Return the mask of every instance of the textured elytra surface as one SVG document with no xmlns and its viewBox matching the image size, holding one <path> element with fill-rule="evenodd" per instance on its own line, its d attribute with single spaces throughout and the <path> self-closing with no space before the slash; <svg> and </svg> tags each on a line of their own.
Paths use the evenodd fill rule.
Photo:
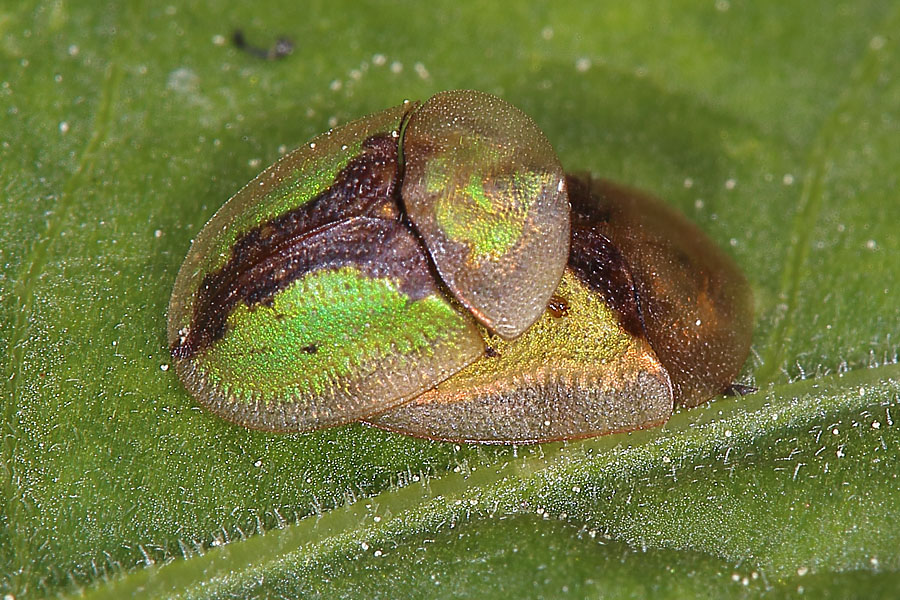
<svg viewBox="0 0 900 600">
<path fill-rule="evenodd" d="M 251 306 L 239 303 L 229 315 L 224 336 L 198 354 L 176 362 L 177 372 L 193 395 L 215 413 L 243 425 L 274 431 L 302 431 L 341 424 L 384 410 L 413 396 L 455 372 L 482 353 L 483 343 L 473 321 L 448 302 L 434 283 L 418 241 L 397 221 L 357 217 L 332 223 L 322 234 L 327 240 L 304 239 L 302 243 L 276 258 L 282 268 L 290 266 L 302 273 L 268 303 Z"/>
<path fill-rule="evenodd" d="M 319 144 L 313 140 L 261 174 L 225 204 L 203 229 L 188 253 L 174 287 L 168 317 L 169 340 L 174 357 L 189 359 L 206 350 L 224 335 L 227 317 L 241 303 L 250 306 L 271 302 L 273 297 L 312 269 L 329 265 L 327 255 L 318 263 L 315 255 L 324 252 L 352 253 L 350 246 L 365 238 L 344 241 L 336 228 L 349 219 L 362 216 L 396 222 L 400 211 L 394 198 L 399 178 L 396 134 L 378 131 L 379 115 L 373 117 L 375 132 L 358 145 L 357 154 L 343 160 L 347 164 L 329 179 L 318 181 L 320 187 L 314 196 L 294 198 L 298 204 L 283 206 L 281 214 L 248 226 L 249 216 L 261 212 L 259 206 L 269 207 L 293 195 L 283 191 L 299 184 L 293 181 L 287 184 L 279 182 L 278 171 L 288 171 L 296 179 L 305 171 L 294 166 L 306 162 Z M 398 253 L 398 264 L 378 266 L 371 259 L 366 270 L 377 276 L 377 269 L 393 269 L 406 280 L 401 286 L 419 296 L 418 289 L 429 284 L 421 266 L 404 270 L 403 254 L 419 253 L 410 247 Z M 234 240 L 232 247 L 219 251 L 228 258 L 221 267 L 206 271 L 199 270 L 198 266 L 216 264 L 216 248 L 222 244 L 222 239 Z M 354 133 L 342 129 L 328 136 L 350 152 Z"/>
<path fill-rule="evenodd" d="M 441 277 L 452 292 L 487 328 L 508 339 L 516 338 L 539 317 L 560 280 L 568 253 L 569 213 L 562 168 L 551 145 L 534 121 L 520 110 L 498 98 L 477 91 L 457 90 L 437 94 L 412 113 L 403 136 L 403 152 L 405 164 L 402 194 L 410 218 L 422 236 Z"/>
<path fill-rule="evenodd" d="M 168 314 L 168 334 L 170 345 L 185 335 L 180 331 L 192 325 L 192 319 L 228 314 L 227 292 L 220 288 L 229 284 L 234 285 L 238 272 L 278 251 L 278 247 L 301 235 L 338 219 L 378 212 L 379 207 L 389 203 L 397 178 L 396 144 L 402 119 L 413 105 L 404 104 L 344 125 L 338 130 L 319 135 L 260 173 L 220 208 L 199 233 L 191 245 L 175 283 Z M 184 353 L 189 355 L 210 343 L 215 335 L 209 332 Z M 385 139 L 394 144 L 377 144 L 363 149 L 364 142 L 373 138 Z M 346 187 L 330 193 L 339 174 Z M 357 187 L 366 190 L 364 194 L 346 192 Z M 357 186 L 359 176 L 364 176 L 369 180 Z M 355 159 L 359 164 L 355 169 L 347 164 Z M 204 300 L 205 291 L 205 306 L 194 306 Z"/>
<path fill-rule="evenodd" d="M 0 589 L 21 599 L 87 591 L 87 597 L 330 596 L 457 597 L 461 595 L 640 596 L 652 585 L 657 597 L 791 598 L 796 596 L 894 598 L 898 586 L 897 387 L 897 161 L 897 4 L 880 0 L 852 2 L 828 11 L 810 2 L 631 2 L 603 11 L 593 3 L 467 5 L 458 3 L 374 5 L 333 2 L 230 4 L 226 12 L 258 46 L 292 34 L 298 50 L 282 62 L 264 62 L 216 43 L 231 34 L 220 3 L 147 7 L 123 3 L 7 3 L 3 11 L 0 171 L 6 203 L 0 217 L 3 399 Z M 176 382 L 161 326 L 174 277 L 192 238 L 226 198 L 287 149 L 341 122 L 452 86 L 471 86 L 501 94 L 535 118 L 567 164 L 652 192 L 685 214 L 736 259 L 750 281 L 758 307 L 754 353 L 740 380 L 761 386 L 760 394 L 676 413 L 664 428 L 532 449 L 482 448 L 422 441 L 359 426 L 294 436 L 265 435 L 233 426 L 204 412 Z"/>
<path fill-rule="evenodd" d="M 604 297 L 567 271 L 555 295 L 567 303 L 566 315 L 556 316 L 547 310 L 539 321 L 513 342 L 508 342 L 497 336 L 489 336 L 486 341 L 491 351 L 455 375 L 408 403 L 367 420 L 371 424 L 404 433 L 432 438 L 497 443 L 528 443 L 577 438 L 656 426 L 668 419 L 673 408 L 672 389 L 668 376 L 645 338 L 632 334 L 623 328 L 615 311 L 609 308 Z"/>
<path fill-rule="evenodd" d="M 570 439 L 656 426 L 668 419 L 674 404 L 695 406 L 728 389 L 747 357 L 752 327 L 751 300 L 746 282 L 734 262 L 682 216 L 646 194 L 588 176 L 568 176 L 572 208 L 572 241 L 567 270 L 541 320 L 511 343 L 492 335 L 485 338 L 489 350 L 483 357 L 409 403 L 366 421 L 396 431 L 438 439 L 507 443 Z"/>
<path fill-rule="evenodd" d="M 486 348 L 468 315 L 458 312 L 441 293 L 417 239 L 400 218 L 398 136 L 382 133 L 370 136 L 322 194 L 240 236 L 225 267 L 202 278 L 189 327 L 179 330 L 172 351 L 179 377 L 204 406 L 236 423 L 271 431 L 307 431 L 362 419 L 390 430 L 434 439 L 491 443 L 529 443 L 581 438 L 654 426 L 666 421 L 674 403 L 695 405 L 725 391 L 747 356 L 752 315 L 745 280 L 731 261 L 683 217 L 641 193 L 589 178 L 568 178 L 573 195 L 572 242 L 568 262 L 572 270 L 555 291 L 545 318 L 511 343 L 485 332 Z M 468 170 L 482 167 L 482 156 L 451 153 Z M 436 95 L 478 100 L 487 105 L 491 97 L 471 91 Z M 457 106 L 452 105 L 442 120 L 454 123 Z M 417 396 L 414 401 L 385 415 L 379 414 Z M 504 117 L 511 110 L 494 98 Z M 484 349 L 484 357 L 459 374 Z M 406 154 L 423 149 L 405 144 Z M 413 195 L 416 186 L 403 185 Z"/>
<path fill-rule="evenodd" d="M 173 290 L 168 319 L 169 342 L 178 375 L 200 403 L 235 423 L 272 431 L 304 431 L 351 422 L 399 404 L 448 377 L 473 360 L 482 346 L 467 314 L 457 313 L 440 292 L 418 244 L 400 214 L 404 209 L 423 238 L 436 270 L 473 315 L 504 337 L 516 337 L 538 317 L 561 276 L 558 264 L 568 251 L 569 208 L 561 168 L 550 144 L 529 117 L 500 99 L 481 92 L 461 90 L 436 94 L 420 108 L 405 103 L 320 136 L 263 172 L 236 195 L 206 224 L 188 253 Z M 321 276 L 343 278 L 338 287 L 305 284 Z M 410 309 L 426 296 L 439 312 Z M 402 133 L 396 115 L 411 115 Z M 275 214 L 256 222 L 252 218 L 267 210 Z M 342 165 L 340 170 L 321 170 L 322 165 Z M 532 435 L 529 427 L 514 438 Z M 393 285 L 405 299 L 395 300 Z M 363 292 L 366 279 L 376 282 Z"/>
<path fill-rule="evenodd" d="M 677 405 L 695 406 L 724 391 L 733 383 L 747 356 L 754 324 L 751 292 L 744 275 L 729 257 L 698 228 L 662 202 L 642 192 L 611 182 L 585 176 L 569 179 L 573 211 L 573 258 L 590 253 L 594 237 L 608 239 L 624 258 L 630 275 L 624 287 L 631 287 L 637 300 L 641 329 L 671 377 Z M 607 295 L 614 306 L 627 294 L 620 293 Z M 582 265 L 581 272 L 592 272 L 590 265 Z M 612 283 L 613 289 L 623 286 Z M 595 235 L 585 235 L 595 229 Z"/>
<path fill-rule="evenodd" d="M 173 290 L 168 317 L 169 341 L 177 375 L 200 403 L 231 422 L 271 431 L 303 431 L 350 422 L 403 402 L 462 368 L 480 354 L 484 346 L 471 318 L 456 309 L 438 288 L 420 243 L 399 217 L 398 117 L 409 107 L 404 105 L 343 126 L 304 145 L 259 175 L 234 197 L 206 224 L 188 253 Z M 296 193 L 296 189 L 310 184 L 297 180 L 326 164 L 344 164 L 340 170 L 318 177 L 315 195 Z M 218 264 L 216 251 L 224 239 L 235 240 L 222 266 L 204 273 L 197 266 Z M 275 203 L 283 212 L 248 228 L 249 219 Z M 341 160 L 321 155 L 324 151 L 347 156 Z"/>
<path fill-rule="evenodd" d="M 569 208 L 561 167 L 548 141 L 528 116 L 497 97 L 470 89 L 438 93 L 420 107 L 406 103 L 336 129 L 295 150 L 245 186 L 204 226 L 181 268 L 170 301 L 167 332 L 177 375 L 202 405 L 232 422 L 269 431 L 300 432 L 352 422 L 401 404 L 457 372 L 480 354 L 483 344 L 467 312 L 457 310 L 441 292 L 446 284 L 470 313 L 504 338 L 516 337 L 538 317 L 561 276 L 557 263 L 568 252 Z M 538 401 L 515 405 L 518 416 L 465 418 L 483 423 L 468 439 L 504 443 L 577 437 L 641 426 L 634 410 L 630 420 L 609 414 L 617 395 L 606 388 L 584 413 L 604 416 L 567 423 L 555 416 L 568 408 L 553 406 L 555 397 L 577 388 L 576 399 L 594 397 L 587 389 L 605 377 L 566 372 L 568 363 L 540 375 L 533 384 L 514 377 L 506 398 L 517 385 Z M 635 386 L 636 376 L 651 364 L 632 360 L 629 377 L 621 365 L 604 376 L 623 378 L 625 389 L 650 399 L 659 394 L 649 386 Z M 551 418 L 554 427 L 538 431 L 536 425 Z M 323 165 L 344 165 L 338 170 L 316 172 Z M 275 215 L 254 223 L 253 217 L 267 211 Z M 322 157 L 321 152 L 337 153 L 342 158 Z M 421 242 L 433 262 L 428 265 Z M 409 123 L 397 125 L 398 114 Z"/>
</svg>

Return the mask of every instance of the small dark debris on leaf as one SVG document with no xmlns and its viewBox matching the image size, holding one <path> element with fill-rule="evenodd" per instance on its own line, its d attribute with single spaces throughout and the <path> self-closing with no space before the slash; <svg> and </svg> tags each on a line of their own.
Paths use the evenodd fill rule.
<svg viewBox="0 0 900 600">
<path fill-rule="evenodd" d="M 233 32 L 232 40 L 235 47 L 246 52 L 251 55 L 266 60 L 279 60 L 285 58 L 293 52 L 294 44 L 288 37 L 280 37 L 273 46 L 268 49 L 248 44 L 242 30 L 238 29 Z"/>
</svg>

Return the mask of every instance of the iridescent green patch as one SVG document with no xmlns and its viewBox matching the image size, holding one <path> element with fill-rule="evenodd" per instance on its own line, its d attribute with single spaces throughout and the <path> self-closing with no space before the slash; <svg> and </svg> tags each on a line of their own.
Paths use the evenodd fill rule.
<svg viewBox="0 0 900 600">
<path fill-rule="evenodd" d="M 452 293 L 485 327 L 507 339 L 515 339 L 538 319 L 561 277 L 568 252 L 569 211 L 561 166 L 544 134 L 528 116 L 494 96 L 474 91 L 449 91 L 434 96 L 410 114 L 403 141 L 405 167 L 402 194 L 407 214 L 422 238 L 440 276 Z"/>
<path fill-rule="evenodd" d="M 372 278 L 357 269 L 349 267 L 331 271 L 318 271 L 300 279 L 276 296 L 271 304 L 248 307 L 241 303 L 229 317 L 227 333 L 198 362 L 213 386 L 229 386 L 230 395 L 236 400 L 245 401 L 261 399 L 268 402 L 309 403 L 311 398 L 326 395 L 344 380 L 368 376 L 389 355 L 399 355 L 413 363 L 433 357 L 437 342 L 461 335 L 467 327 L 467 320 L 439 295 L 429 295 L 415 302 L 399 291 L 391 280 Z"/>
<path fill-rule="evenodd" d="M 492 189 L 488 190 L 481 176 L 472 174 L 467 185 L 462 190 L 461 198 L 456 196 L 441 196 L 435 204 L 435 217 L 438 224 L 449 239 L 463 243 L 470 249 L 470 260 L 476 267 L 484 260 L 499 260 L 514 248 L 522 237 L 527 216 L 539 188 L 544 183 L 548 183 L 546 178 L 537 173 L 515 173 L 511 179 L 496 176 L 490 183 Z M 498 196 L 512 200 L 512 206 L 503 206 L 495 200 Z"/>
</svg>

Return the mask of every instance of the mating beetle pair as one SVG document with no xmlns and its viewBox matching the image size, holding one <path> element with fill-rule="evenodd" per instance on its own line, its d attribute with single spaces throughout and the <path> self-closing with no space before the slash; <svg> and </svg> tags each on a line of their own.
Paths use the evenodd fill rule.
<svg viewBox="0 0 900 600">
<path fill-rule="evenodd" d="M 586 176 L 566 176 L 548 140 L 530 118 L 501 99 L 477 91 L 447 91 L 420 103 L 407 103 L 339 127 L 280 159 L 230 199 L 198 234 L 177 277 L 169 308 L 168 339 L 176 370 L 188 390 L 212 412 L 247 427 L 294 433 L 359 421 L 415 436 L 482 443 L 526 443 L 576 438 L 653 426 L 666 421 L 675 405 L 695 406 L 730 387 L 748 352 L 752 323 L 749 287 L 731 260 L 682 216 L 643 194 Z"/>
</svg>

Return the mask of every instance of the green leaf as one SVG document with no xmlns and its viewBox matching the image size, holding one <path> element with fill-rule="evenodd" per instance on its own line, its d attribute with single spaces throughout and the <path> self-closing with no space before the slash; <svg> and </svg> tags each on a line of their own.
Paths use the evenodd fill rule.
<svg viewBox="0 0 900 600">
<path fill-rule="evenodd" d="M 379 3 L 331 1 L 260 6 L 21 3 L 0 8 L 0 177 L 6 200 L 0 219 L 0 326 L 3 378 L 0 477 L 0 592 L 18 599 L 51 595 L 174 597 L 317 596 L 444 597 L 506 592 L 523 596 L 734 596 L 891 597 L 900 586 L 900 405 L 900 288 L 900 77 L 900 9 L 895 2 L 870 0 L 829 8 L 796 2 L 554 3 Z M 651 191 L 679 208 L 732 253 L 754 286 L 758 331 L 743 380 L 760 386 L 760 393 L 677 413 L 663 429 L 525 449 L 472 447 L 410 439 L 356 425 L 304 435 L 278 436 L 233 427 L 200 410 L 168 367 L 164 316 L 172 283 L 192 237 L 225 199 L 281 154 L 335 124 L 448 88 L 475 88 L 502 95 L 537 120 L 569 170 L 584 170 Z M 252 45 L 268 46 L 283 34 L 297 42 L 292 56 L 264 61 L 229 44 L 238 26 Z"/>
</svg>

